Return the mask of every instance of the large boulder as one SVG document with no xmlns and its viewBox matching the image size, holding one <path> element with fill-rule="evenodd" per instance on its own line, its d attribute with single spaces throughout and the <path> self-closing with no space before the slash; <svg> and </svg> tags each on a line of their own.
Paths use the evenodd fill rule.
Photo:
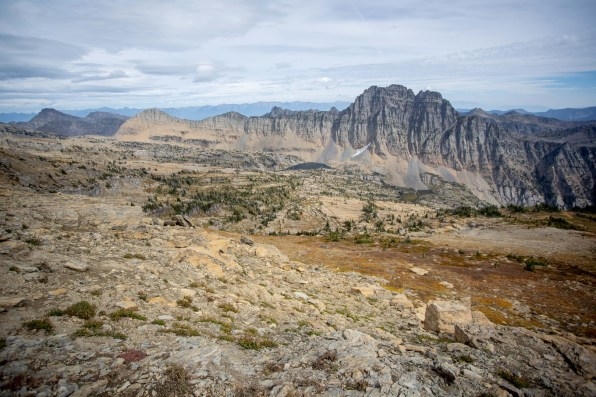
<svg viewBox="0 0 596 397">
<path fill-rule="evenodd" d="M 425 314 L 424 325 L 425 329 L 433 332 L 454 334 L 456 324 L 465 324 L 470 323 L 473 321 L 471 308 L 469 303 L 457 301 L 431 301 L 427 306 Z"/>
</svg>

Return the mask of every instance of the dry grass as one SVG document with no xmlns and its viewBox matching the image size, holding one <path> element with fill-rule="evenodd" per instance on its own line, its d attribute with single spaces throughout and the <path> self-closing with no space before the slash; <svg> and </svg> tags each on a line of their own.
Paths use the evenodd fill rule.
<svg viewBox="0 0 596 397">
<path fill-rule="evenodd" d="M 557 326 L 581 336 L 595 336 L 596 332 L 589 324 L 596 320 L 596 298 L 592 293 L 596 284 L 596 275 L 593 264 L 575 260 L 576 256 L 564 257 L 561 253 L 542 254 L 548 261 L 549 267 L 537 267 L 534 272 L 525 271 L 522 264 L 506 260 L 505 253 L 492 251 L 482 242 L 477 246 L 473 246 L 473 240 L 462 240 L 466 245 L 443 247 L 431 241 L 415 241 L 411 244 L 398 244 L 394 247 L 384 249 L 378 244 L 358 244 L 345 240 L 337 242 L 326 242 L 323 238 L 303 236 L 253 236 L 256 242 L 275 245 L 293 260 L 315 265 L 324 265 L 335 271 L 357 271 L 365 274 L 382 277 L 388 281 L 385 288 L 398 292 L 409 290 L 419 301 L 448 297 L 449 290 L 438 283 L 444 281 L 453 283 L 455 293 L 471 296 L 473 308 L 481 311 L 494 323 L 528 327 L 549 327 L 554 325 L 546 322 L 550 317 L 558 322 Z M 421 266 L 431 271 L 425 276 L 416 276 L 407 269 L 412 266 Z M 517 305 L 529 308 L 524 314 L 517 310 Z"/>
</svg>

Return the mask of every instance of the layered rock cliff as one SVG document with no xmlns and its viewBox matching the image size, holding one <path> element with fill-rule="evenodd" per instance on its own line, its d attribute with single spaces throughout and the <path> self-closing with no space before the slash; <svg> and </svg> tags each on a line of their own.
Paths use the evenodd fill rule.
<svg viewBox="0 0 596 397">
<path fill-rule="evenodd" d="M 370 87 L 343 111 L 292 111 L 275 108 L 263 117 L 246 117 L 236 113 L 229 113 L 197 122 L 178 119 L 162 114 L 157 117 L 154 110 L 144 112 L 124 124 L 117 135 L 122 139 L 137 140 L 174 139 L 188 143 L 200 141 L 205 145 L 230 149 L 285 152 L 303 157 L 305 161 L 359 161 L 385 175 L 386 182 L 421 189 L 429 188 L 428 181 L 440 179 L 464 184 L 481 199 L 494 203 L 530 205 L 542 202 L 563 207 L 595 205 L 596 201 L 596 122 L 568 122 L 512 112 L 499 116 L 476 110 L 463 117 L 438 92 L 422 91 L 417 94 L 403 86 L 394 85 L 387 87 Z"/>
</svg>

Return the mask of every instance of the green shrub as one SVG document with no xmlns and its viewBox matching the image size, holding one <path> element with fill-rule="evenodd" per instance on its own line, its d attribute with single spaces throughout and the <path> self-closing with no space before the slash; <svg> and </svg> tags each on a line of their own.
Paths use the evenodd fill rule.
<svg viewBox="0 0 596 397">
<path fill-rule="evenodd" d="M 491 205 L 492 206 L 487 206 L 482 208 L 478 211 L 479 215 L 481 215 L 487 217 L 502 217 L 502 215 L 498 207 Z"/>
<path fill-rule="evenodd" d="M 43 330 L 48 333 L 52 333 L 54 328 L 52 323 L 51 322 L 48 318 L 44 318 L 42 319 L 36 319 L 24 322 L 23 325 L 26 328 L 31 331 Z"/>
<path fill-rule="evenodd" d="M 465 217 L 469 217 L 473 215 L 474 211 L 471 207 L 467 206 L 461 206 L 451 210 L 450 213 L 455 216 Z"/>
<path fill-rule="evenodd" d="M 152 321 L 152 325 L 153 324 L 164 326 L 166 325 L 165 321 L 160 319 L 156 319 Z"/>
<path fill-rule="evenodd" d="M 541 258 L 530 257 L 525 260 L 524 270 L 530 271 L 534 271 L 537 265 L 538 266 L 546 266 L 549 264 L 548 263 L 545 259 Z"/>
<path fill-rule="evenodd" d="M 63 316 L 65 314 L 63 310 L 59 309 L 52 309 L 48 312 L 47 316 Z"/>
<path fill-rule="evenodd" d="M 367 233 L 365 231 L 365 233 L 357 235 L 354 239 L 354 242 L 357 244 L 369 244 L 374 242 L 374 241 L 371 236 Z"/>
<path fill-rule="evenodd" d="M 124 317 L 134 319 L 145 321 L 148 319 L 144 316 L 134 311 L 129 309 L 124 309 L 122 308 L 115 311 L 110 314 L 110 318 L 115 321 L 117 321 Z"/>
<path fill-rule="evenodd" d="M 470 355 L 466 354 L 464 354 L 457 356 L 455 359 L 456 362 L 463 362 L 471 364 L 475 361 L 474 360 Z"/>
<path fill-rule="evenodd" d="M 241 337 L 235 342 L 243 348 L 249 350 L 259 350 L 265 348 L 274 348 L 278 346 L 276 342 L 267 337 L 263 338 L 260 338 L 254 335 L 245 335 Z"/>
<path fill-rule="evenodd" d="M 565 219 L 560 217 L 556 217 L 550 216 L 549 217 L 546 222 L 548 227 L 549 226 L 566 230 L 581 230 L 581 228 L 569 222 Z"/>
<path fill-rule="evenodd" d="M 146 260 L 146 258 L 144 255 L 137 253 L 134 254 L 128 253 L 123 256 L 124 259 L 135 259 Z"/>
<path fill-rule="evenodd" d="M 43 243 L 42 242 L 40 239 L 33 237 L 25 240 L 26 243 L 32 246 L 39 246 Z"/>
<path fill-rule="evenodd" d="M 96 312 L 96 306 L 86 301 L 80 301 L 70 306 L 64 310 L 64 314 L 81 318 L 86 320 L 91 318 L 95 316 Z"/>
</svg>

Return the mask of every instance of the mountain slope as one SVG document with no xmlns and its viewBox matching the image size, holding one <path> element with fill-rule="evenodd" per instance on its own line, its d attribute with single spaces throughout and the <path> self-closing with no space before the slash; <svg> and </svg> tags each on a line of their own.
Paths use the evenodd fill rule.
<svg viewBox="0 0 596 397">
<path fill-rule="evenodd" d="M 128 118 L 125 116 L 104 112 L 93 112 L 83 118 L 70 115 L 51 109 L 46 108 L 26 123 L 20 123 L 23 127 L 54 134 L 61 136 L 75 136 L 92 134 L 110 136 L 116 133 L 120 127 Z"/>
<path fill-rule="evenodd" d="M 342 111 L 292 111 L 276 108 L 262 117 L 246 117 L 233 112 L 199 121 L 180 120 L 157 110 L 146 111 L 124 123 L 116 135 L 119 139 L 138 141 L 169 141 L 227 149 L 282 152 L 301 156 L 304 160 L 321 162 L 348 161 L 357 153 L 355 160 L 384 176 L 386 183 L 428 190 L 430 180 L 463 183 L 480 198 L 492 203 L 530 205 L 542 202 L 565 207 L 593 205 L 596 201 L 596 122 L 568 122 L 512 112 L 499 116 L 476 110 L 463 117 L 438 92 L 424 91 L 417 94 L 403 86 L 393 85 L 388 87 L 371 87 L 355 99 L 354 103 Z"/>
</svg>

